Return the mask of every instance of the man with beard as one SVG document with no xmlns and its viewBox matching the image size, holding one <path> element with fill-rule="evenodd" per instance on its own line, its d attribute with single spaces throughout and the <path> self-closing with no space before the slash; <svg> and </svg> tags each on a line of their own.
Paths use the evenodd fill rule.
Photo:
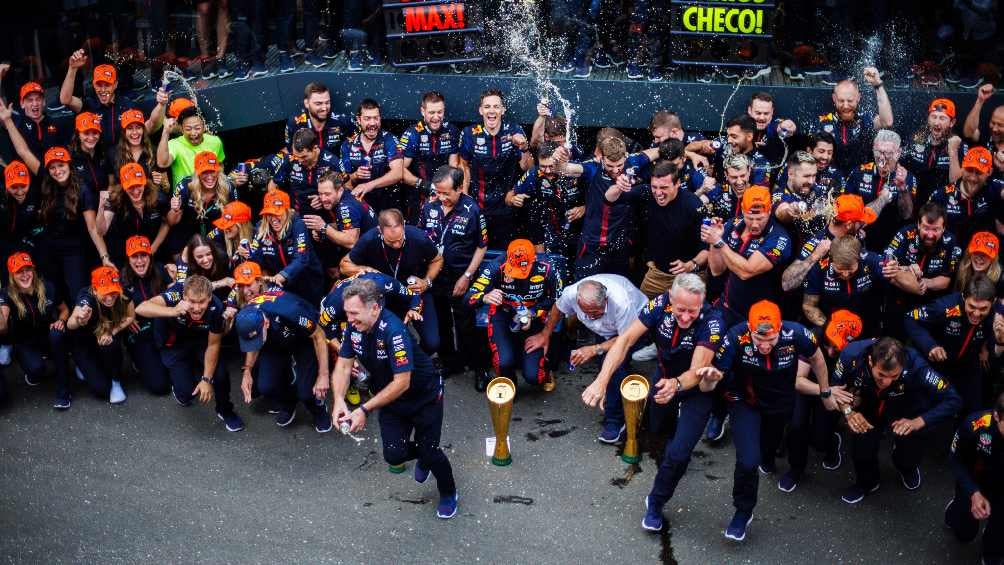
<svg viewBox="0 0 1004 565">
<path fill-rule="evenodd" d="M 685 149 L 689 152 L 696 152 L 705 156 L 713 156 L 713 173 L 716 179 L 723 180 L 725 171 L 725 160 L 728 156 L 740 154 L 749 157 L 751 164 L 750 182 L 754 184 L 768 186 L 770 178 L 770 163 L 764 155 L 758 150 L 754 140 L 757 131 L 755 119 L 745 114 L 733 118 L 727 123 L 725 137 L 713 140 L 702 140 L 689 143 Z"/>
<path fill-rule="evenodd" d="M 404 166 L 394 135 L 381 129 L 381 111 L 378 103 L 371 99 L 364 99 L 358 107 L 357 116 L 359 131 L 344 141 L 341 147 L 341 161 L 342 171 L 350 175 L 353 196 L 360 200 L 364 199 L 378 213 L 384 210 L 395 208 L 405 210 L 403 194 L 399 183 L 403 177 Z"/>
<path fill-rule="evenodd" d="M 825 132 L 818 132 L 809 135 L 805 149 L 816 161 L 817 170 L 816 177 L 816 183 L 825 187 L 834 198 L 845 190 L 845 176 L 832 165 L 835 143 L 833 135 Z M 777 177 L 776 187 L 785 187 L 788 183 L 788 173 L 785 167 Z"/>
<path fill-rule="evenodd" d="M 528 217 L 533 219 L 528 224 L 529 237 L 534 243 L 538 253 L 556 254 L 566 257 L 571 256 L 580 231 L 580 222 L 585 212 L 584 197 L 576 178 L 562 173 L 570 156 L 568 150 L 551 141 L 545 141 L 537 148 L 538 163 L 530 167 L 506 196 L 507 205 L 528 211 Z M 570 273 L 564 272 L 563 276 L 567 278 Z"/>
<path fill-rule="evenodd" d="M 866 248 L 876 251 L 881 250 L 901 226 L 904 220 L 909 220 L 913 215 L 915 207 L 917 188 L 916 179 L 899 162 L 901 154 L 901 140 L 899 135 L 891 130 L 880 130 L 875 134 L 873 145 L 874 160 L 857 167 L 848 179 L 845 192 L 861 196 L 865 203 L 878 214 L 878 220 L 868 231 L 866 237 Z M 885 210 L 894 201 L 896 207 Z"/>
<path fill-rule="evenodd" d="M 705 203 L 708 212 L 708 216 L 725 220 L 740 218 L 742 214 L 741 205 L 742 196 L 750 185 L 750 178 L 752 171 L 752 164 L 748 155 L 734 154 L 726 158 L 723 164 L 725 174 L 723 180 L 718 182 L 704 194 L 700 194 L 700 190 L 694 193 Z"/>
<path fill-rule="evenodd" d="M 986 146 L 992 152 L 996 152 L 997 148 L 1004 146 L 1004 105 L 997 106 L 991 113 L 986 132 L 980 129 L 979 124 L 984 104 L 994 95 L 995 91 L 993 84 L 984 84 L 979 88 L 976 99 L 963 125 L 963 136 L 972 143 Z"/>
<path fill-rule="evenodd" d="M 459 163 L 458 151 L 460 140 L 460 132 L 457 127 L 445 120 L 445 98 L 439 92 L 431 91 L 423 94 L 420 107 L 422 119 L 407 129 L 398 141 L 398 148 L 403 158 L 403 184 L 413 188 L 406 197 L 407 207 L 406 216 L 411 221 L 417 221 L 425 204 L 433 192 L 432 177 L 437 170 L 445 164 L 456 168 Z"/>
<path fill-rule="evenodd" d="M 774 116 L 775 107 L 773 96 L 766 92 L 757 92 L 752 95 L 747 107 L 747 114 L 754 120 L 756 127 L 753 141 L 759 152 L 765 156 L 772 165 L 779 165 L 785 153 L 786 140 L 797 133 L 797 126 L 792 120 Z"/>
<path fill-rule="evenodd" d="M 806 151 L 797 151 L 787 159 L 787 184 L 771 196 L 775 206 L 774 214 L 777 220 L 789 227 L 793 236 L 800 242 L 806 241 L 815 234 L 825 228 L 827 223 L 826 210 L 829 206 L 830 194 L 826 188 L 816 182 L 817 166 L 815 159 Z"/>
<path fill-rule="evenodd" d="M 459 152 L 459 167 L 465 171 L 464 192 L 473 196 L 488 221 L 489 247 L 499 249 L 506 247 L 516 236 L 518 231 L 513 212 L 505 203 L 505 195 L 514 185 L 520 173 L 529 169 L 533 161 L 526 135 L 519 125 L 503 121 L 506 110 L 501 90 L 489 89 L 480 94 L 478 111 L 483 123 L 469 125 L 462 130 Z"/>
<path fill-rule="evenodd" d="M 962 162 L 962 177 L 958 182 L 942 186 L 934 190 L 930 196 L 930 201 L 938 203 L 946 209 L 947 227 L 961 242 L 968 242 L 973 232 L 993 229 L 993 201 L 1001 202 L 999 191 L 996 195 L 991 194 L 987 187 L 993 168 L 993 157 L 987 148 L 978 146 L 967 151 Z"/>
<path fill-rule="evenodd" d="M 953 101 L 943 98 L 937 98 L 929 104 L 926 125 L 913 135 L 913 143 L 906 148 L 903 160 L 904 166 L 914 174 L 918 181 L 918 202 L 925 202 L 933 189 L 948 185 L 951 181 L 949 176 L 951 160 L 950 156 L 953 146 L 951 139 L 961 143 L 961 139 L 954 135 L 953 131 L 956 121 L 956 108 Z M 958 152 L 960 147 L 956 146 L 953 151 Z"/>
<path fill-rule="evenodd" d="M 282 155 L 282 160 L 275 174 L 268 184 L 268 191 L 280 189 L 291 195 L 294 209 L 302 215 L 318 207 L 318 184 L 320 178 L 330 172 L 340 171 L 339 157 L 330 151 L 321 148 L 317 134 L 313 129 L 301 128 L 294 133 L 289 153 Z"/>
<path fill-rule="evenodd" d="M 339 261 L 350 251 L 362 234 L 376 226 L 376 217 L 369 207 L 355 199 L 345 185 L 344 174 L 330 169 L 317 179 L 317 205 L 301 211 L 305 226 L 310 229 L 315 240 L 314 248 L 322 264 L 328 271 L 329 278 L 337 278 Z"/>
<path fill-rule="evenodd" d="M 893 114 L 890 101 L 877 68 L 867 66 L 863 71 L 864 80 L 874 89 L 876 97 L 877 115 L 871 113 L 858 111 L 861 95 L 855 80 L 843 80 L 834 86 L 832 96 L 835 111 L 821 115 L 812 130 L 833 134 L 836 142 L 834 161 L 836 168 L 846 175 L 865 162 L 867 158 L 867 149 L 876 130 L 893 127 Z"/>
<path fill-rule="evenodd" d="M 803 243 L 798 258 L 784 271 L 781 281 L 783 292 L 790 292 L 800 287 L 812 266 L 823 259 L 829 251 L 831 242 L 848 234 L 862 240 L 864 232 L 864 227 L 874 222 L 878 218 L 875 212 L 865 206 L 860 196 L 845 194 L 834 199 L 833 214 L 826 228 L 815 234 Z"/>
<path fill-rule="evenodd" d="M 356 131 L 356 123 L 349 114 L 331 114 L 331 98 L 329 90 L 324 84 L 317 82 L 312 82 L 305 85 L 303 103 L 304 111 L 288 118 L 285 128 L 285 144 L 287 151 L 293 151 L 292 147 L 294 134 L 300 129 L 311 129 L 315 132 L 320 148 L 338 155 L 342 141 Z"/>
<path fill-rule="evenodd" d="M 43 160 L 44 152 L 54 146 L 68 146 L 73 132 L 73 115 L 65 115 L 53 117 L 45 113 L 45 90 L 38 82 L 27 82 L 20 88 L 19 97 L 20 112 L 13 112 L 13 122 L 33 154 L 39 161 Z M 8 163 L 19 158 L 8 140 L 4 140 L 3 157 Z M 9 66 L 8 64 L 0 64 L 0 80 L 1 82 Z"/>
</svg>

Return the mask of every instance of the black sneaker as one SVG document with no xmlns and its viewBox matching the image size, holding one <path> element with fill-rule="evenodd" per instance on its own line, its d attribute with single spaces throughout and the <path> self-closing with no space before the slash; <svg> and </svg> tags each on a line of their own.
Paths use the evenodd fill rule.
<svg viewBox="0 0 1004 565">
<path fill-rule="evenodd" d="M 294 421 L 295 417 L 295 410 L 289 410 L 284 408 L 280 408 L 277 412 L 275 416 L 274 420 L 277 426 L 282 427 L 286 427 Z"/>
<path fill-rule="evenodd" d="M 217 412 L 217 417 L 222 421 L 223 421 L 228 432 L 239 432 L 246 428 L 242 419 L 234 411 L 230 411 L 226 413 Z"/>
<path fill-rule="evenodd" d="M 904 473 L 903 471 L 899 471 L 902 484 L 908 490 L 913 491 L 920 488 L 922 481 L 921 473 L 919 467 L 916 467 Z"/>
<path fill-rule="evenodd" d="M 709 68 L 702 68 L 698 73 L 696 77 L 696 81 L 703 84 L 707 84 L 712 83 L 716 75 L 715 69 Z"/>
<path fill-rule="evenodd" d="M 184 407 L 188 407 L 191 405 L 193 396 L 189 395 L 187 399 L 180 397 L 172 385 L 172 395 L 178 404 Z"/>
<path fill-rule="evenodd" d="M 296 67 L 291 56 L 288 52 L 284 51 L 280 51 L 278 59 L 280 73 L 288 73 L 294 71 Z"/>
<path fill-rule="evenodd" d="M 59 410 L 66 410 L 70 408 L 72 401 L 72 395 L 68 392 L 60 392 L 62 393 L 57 393 L 56 398 L 53 404 L 53 408 Z"/>
<path fill-rule="evenodd" d="M 776 468 L 774 464 L 762 463 L 758 467 L 759 473 L 763 476 L 774 474 L 776 472 Z"/>
<path fill-rule="evenodd" d="M 880 489 L 878 484 L 868 490 L 855 484 L 850 487 L 841 497 L 842 501 L 848 504 L 856 504 L 860 502 L 869 494 L 871 494 Z"/>
<path fill-rule="evenodd" d="M 800 479 L 797 474 L 789 470 L 779 480 L 777 485 L 779 490 L 788 493 L 793 492 L 797 487 Z"/>
<path fill-rule="evenodd" d="M 724 417 L 720 418 L 714 414 L 711 414 L 708 421 L 705 432 L 705 441 L 710 442 L 716 442 L 721 440 L 724 436 L 729 418 L 727 414 Z"/>
<path fill-rule="evenodd" d="M 217 68 L 216 77 L 220 79 L 225 79 L 230 77 L 234 75 L 234 72 L 224 58 L 217 63 Z"/>
<path fill-rule="evenodd" d="M 614 64 L 610 57 L 606 52 L 602 51 L 597 51 L 593 58 L 593 65 L 598 68 L 604 69 L 613 67 Z"/>
<path fill-rule="evenodd" d="M 489 370 L 484 369 L 480 369 L 475 371 L 475 389 L 479 392 L 484 392 L 487 388 L 488 383 L 492 380 L 492 375 Z"/>
<path fill-rule="evenodd" d="M 842 443 L 842 438 L 840 434 L 836 432 L 833 433 L 836 439 L 835 448 L 827 452 L 822 462 L 822 467 L 827 470 L 838 470 L 842 463 L 842 455 L 841 451 Z"/>
<path fill-rule="evenodd" d="M 38 379 L 29 374 L 30 373 L 25 372 L 23 376 L 25 384 L 32 387 L 39 386 L 40 382 Z"/>
<path fill-rule="evenodd" d="M 325 433 L 329 432 L 333 429 L 332 416 L 322 407 L 313 414 L 314 428 L 317 433 Z"/>
</svg>

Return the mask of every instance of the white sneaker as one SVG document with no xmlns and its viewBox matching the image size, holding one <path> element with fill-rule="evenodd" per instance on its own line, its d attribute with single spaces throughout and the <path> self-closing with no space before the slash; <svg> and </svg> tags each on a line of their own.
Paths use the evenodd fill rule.
<svg viewBox="0 0 1004 565">
<path fill-rule="evenodd" d="M 120 383 L 113 379 L 110 395 L 109 402 L 112 404 L 120 404 L 126 401 L 126 395 L 123 390 Z"/>
<path fill-rule="evenodd" d="M 631 357 L 633 361 L 640 362 L 654 360 L 657 356 L 657 348 L 654 343 L 634 352 Z"/>
<path fill-rule="evenodd" d="M 11 363 L 12 345 L 2 345 L 0 348 L 0 366 L 9 366 Z"/>
</svg>

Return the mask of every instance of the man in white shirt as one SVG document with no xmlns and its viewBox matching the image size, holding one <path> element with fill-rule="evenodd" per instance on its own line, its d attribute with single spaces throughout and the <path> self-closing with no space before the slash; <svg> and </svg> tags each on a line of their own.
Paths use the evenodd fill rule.
<svg viewBox="0 0 1004 565">
<path fill-rule="evenodd" d="M 599 274 L 587 277 L 572 285 L 566 286 L 550 312 L 547 325 L 541 333 L 528 339 L 526 345 L 529 351 L 542 347 L 547 348 L 552 331 L 563 317 L 574 317 L 596 336 L 596 343 L 575 349 L 570 353 L 569 364 L 570 368 L 579 366 L 606 353 L 612 346 L 618 335 L 626 331 L 649 299 L 624 276 L 608 274 Z M 625 431 L 623 410 L 619 389 L 621 381 L 627 375 L 628 360 L 615 373 L 608 384 L 604 407 L 604 419 L 603 430 L 598 437 L 599 442 L 611 444 L 617 443 Z"/>
</svg>

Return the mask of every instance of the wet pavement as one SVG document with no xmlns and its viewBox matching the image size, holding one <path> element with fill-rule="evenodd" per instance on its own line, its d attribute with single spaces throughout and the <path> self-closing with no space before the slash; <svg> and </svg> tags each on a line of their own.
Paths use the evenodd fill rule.
<svg viewBox="0 0 1004 565">
<path fill-rule="evenodd" d="M 60 414 L 50 408 L 53 391 L 48 385 L 29 389 L 7 372 L 14 399 L 0 413 L 0 561 L 15 563 L 364 563 L 409 562 L 422 563 L 973 563 L 978 559 L 978 545 L 960 546 L 942 526 L 942 513 L 953 485 L 945 460 L 950 432 L 942 429 L 924 462 L 924 486 L 913 494 L 902 488 L 884 448 L 882 490 L 854 507 L 840 502 L 839 495 L 852 478 L 849 460 L 834 473 L 821 470 L 818 454 L 811 454 L 808 475 L 791 495 L 776 490 L 776 476 L 760 480 L 760 501 L 746 541 L 739 545 L 723 539 L 722 530 L 730 518 L 733 453 L 729 435 L 722 446 L 699 445 L 688 473 L 666 511 L 669 526 L 661 535 L 642 531 L 640 521 L 657 464 L 648 455 L 635 467 L 621 462 L 614 447 L 596 442 L 600 413 L 582 406 L 578 395 L 593 376 L 589 366 L 576 374 L 559 376 L 557 391 L 547 394 L 519 386 L 511 424 L 512 466 L 496 468 L 485 454 L 485 439 L 492 434 L 486 399 L 474 391 L 469 375 L 448 380 L 443 444 L 452 462 L 460 491 L 460 511 L 452 521 L 437 520 L 435 479 L 419 486 L 410 474 L 388 474 L 373 421 L 358 443 L 337 433 L 316 434 L 302 410 L 290 428 L 277 428 L 261 403 L 237 408 L 248 424 L 241 433 L 227 433 L 208 406 L 181 408 L 170 397 L 156 398 L 127 383 L 128 402 L 115 407 L 78 392 L 71 410 Z"/>
</svg>

